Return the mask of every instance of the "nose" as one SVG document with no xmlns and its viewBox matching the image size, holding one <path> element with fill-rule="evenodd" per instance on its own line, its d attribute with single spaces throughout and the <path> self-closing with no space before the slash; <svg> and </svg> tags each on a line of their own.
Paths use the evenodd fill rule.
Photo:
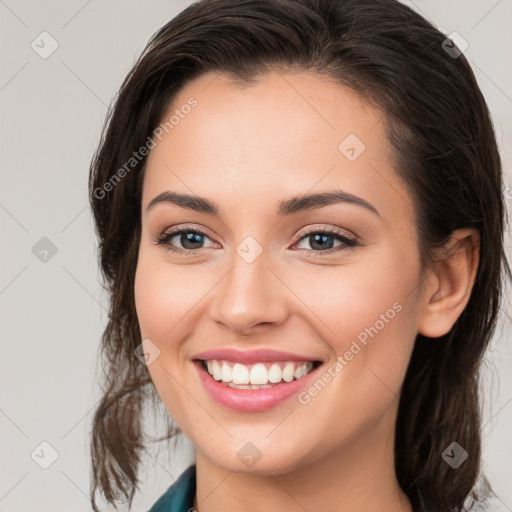
<svg viewBox="0 0 512 512">
<path fill-rule="evenodd" d="M 285 288 L 281 280 L 276 277 L 274 270 L 270 270 L 266 264 L 266 259 L 262 253 L 255 261 L 249 263 L 237 255 L 234 255 L 233 267 L 215 288 L 215 292 L 211 309 L 212 320 L 240 336 L 247 336 L 261 328 L 280 325 L 285 322 L 289 311 L 287 306 Z"/>
</svg>

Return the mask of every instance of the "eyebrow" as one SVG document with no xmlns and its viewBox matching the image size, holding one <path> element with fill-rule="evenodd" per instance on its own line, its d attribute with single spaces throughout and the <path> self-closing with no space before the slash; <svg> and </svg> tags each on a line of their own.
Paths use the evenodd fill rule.
<svg viewBox="0 0 512 512">
<path fill-rule="evenodd" d="M 363 207 L 380 217 L 380 214 L 374 206 L 364 199 L 347 192 L 340 190 L 334 190 L 325 192 L 294 197 L 280 202 L 276 213 L 280 217 L 292 215 L 303 211 L 320 208 L 338 203 L 347 203 Z M 168 191 L 161 193 L 151 200 L 146 209 L 147 212 L 157 204 L 162 203 L 170 203 L 184 208 L 214 216 L 220 216 L 220 209 L 218 205 L 209 199 L 202 197 Z"/>
</svg>

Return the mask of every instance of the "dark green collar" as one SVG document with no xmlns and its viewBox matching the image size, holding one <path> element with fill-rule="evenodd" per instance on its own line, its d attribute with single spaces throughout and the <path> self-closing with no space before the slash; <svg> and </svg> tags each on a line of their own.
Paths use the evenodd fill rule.
<svg viewBox="0 0 512 512">
<path fill-rule="evenodd" d="M 196 467 L 194 463 L 186 469 L 179 477 L 158 500 L 148 512 L 187 512 L 193 508 L 193 503 L 196 490 Z"/>
</svg>

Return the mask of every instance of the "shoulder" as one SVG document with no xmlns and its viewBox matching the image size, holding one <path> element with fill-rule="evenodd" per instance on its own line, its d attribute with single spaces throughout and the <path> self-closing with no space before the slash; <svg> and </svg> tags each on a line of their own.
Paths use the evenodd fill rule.
<svg viewBox="0 0 512 512">
<path fill-rule="evenodd" d="M 186 469 L 179 477 L 155 503 L 148 512 L 187 512 L 193 508 L 193 504 L 196 487 L 196 467 L 194 463 Z"/>
</svg>

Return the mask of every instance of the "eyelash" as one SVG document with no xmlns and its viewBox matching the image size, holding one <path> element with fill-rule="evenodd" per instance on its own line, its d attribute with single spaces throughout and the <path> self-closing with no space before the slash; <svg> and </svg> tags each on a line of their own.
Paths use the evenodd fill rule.
<svg viewBox="0 0 512 512">
<path fill-rule="evenodd" d="M 311 228 L 302 233 L 293 243 L 293 246 L 305 239 L 312 234 L 328 235 L 342 242 L 345 245 L 336 247 L 323 251 L 307 249 L 302 249 L 307 256 L 322 254 L 330 254 L 343 251 L 359 245 L 356 239 L 348 237 L 341 231 L 336 228 L 332 227 L 327 229 Z M 155 239 L 155 245 L 160 246 L 164 246 L 165 250 L 183 255 L 197 255 L 198 251 L 204 248 L 194 249 L 178 249 L 168 242 L 177 235 L 184 233 L 193 233 L 211 239 L 209 235 L 200 229 L 183 227 L 167 233 L 164 233 Z"/>
</svg>

